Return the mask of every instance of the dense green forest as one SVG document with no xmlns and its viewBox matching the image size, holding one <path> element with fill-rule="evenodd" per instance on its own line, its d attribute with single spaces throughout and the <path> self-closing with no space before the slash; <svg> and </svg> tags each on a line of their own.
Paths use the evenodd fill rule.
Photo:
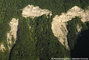
<svg viewBox="0 0 89 60">
<path fill-rule="evenodd" d="M 28 18 L 27 19 L 21 18 L 20 20 L 18 34 L 18 38 L 15 46 L 12 50 L 10 58 L 10 60 L 30 60 L 28 59 L 34 60 L 38 59 L 43 60 L 49 60 L 53 57 L 61 57 L 59 58 L 64 57 L 69 57 L 69 51 L 59 43 L 58 39 L 55 37 L 54 36 L 51 30 L 51 23 L 52 19 L 50 18 L 53 18 L 49 16 L 48 18 L 44 15 L 38 18 L 33 19 L 35 20 Z M 29 26 L 31 26 L 30 30 L 29 27 Z M 31 54 L 28 54 L 29 53 Z"/>
<path fill-rule="evenodd" d="M 5 44 L 5 48 L 6 46 L 7 47 L 6 38 L 7 39 L 6 35 L 7 33 L 10 29 L 9 23 L 12 18 L 18 18 L 19 20 L 19 24 L 17 38 L 16 44 L 12 46 L 11 52 L 6 48 L 6 51 L 4 52 L 0 52 L 0 60 L 30 60 L 28 59 L 33 60 L 39 59 L 42 60 L 50 60 L 51 57 L 71 57 L 70 53 L 72 53 L 70 49 L 70 51 L 66 50 L 64 46 L 60 44 L 57 38 L 55 37 L 54 36 L 51 30 L 51 25 L 52 19 L 56 14 L 60 15 L 63 12 L 65 12 L 72 7 L 76 5 L 84 9 L 86 9 L 89 4 L 89 0 L 0 0 L 0 44 L 1 42 Z M 75 33 L 77 32 L 76 27 L 77 24 L 81 25 L 83 27 L 82 30 L 83 32 L 87 30 L 89 26 L 89 23 L 82 23 L 80 18 L 74 18 L 73 20 L 68 22 L 68 28 L 67 28 L 69 32 L 67 38 L 68 36 L 68 39 L 69 45 L 73 52 L 74 52 L 73 49 L 76 49 L 74 47 L 78 39 L 79 41 L 80 39 L 78 38 L 82 36 L 77 36 Z M 41 8 L 48 9 L 53 12 L 53 16 L 48 16 L 48 18 L 44 15 L 37 18 L 32 19 L 30 18 L 24 18 L 21 16 L 22 10 L 20 10 L 29 4 L 33 4 L 31 5 L 39 6 Z M 85 39 L 83 40 L 87 40 L 87 41 L 89 40 Z M 74 57 L 74 55 L 71 56 Z M 80 33 L 83 34 L 85 33 Z M 30 26 L 32 27 L 29 27 Z M 73 27 L 75 28 L 72 28 Z"/>
</svg>

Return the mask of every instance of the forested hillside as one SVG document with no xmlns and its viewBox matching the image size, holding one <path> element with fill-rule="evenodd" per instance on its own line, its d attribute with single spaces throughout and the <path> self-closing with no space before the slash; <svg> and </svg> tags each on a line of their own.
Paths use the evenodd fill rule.
<svg viewBox="0 0 89 60">
<path fill-rule="evenodd" d="M 36 18 L 33 20 L 28 18 L 27 20 L 22 18 L 20 19 L 22 19 L 20 23 L 19 22 L 19 27 L 18 34 L 17 43 L 16 45 L 12 50 L 10 59 L 13 60 L 13 59 L 16 60 L 20 59 L 19 60 L 25 59 L 29 60 L 30 59 L 34 60 L 32 59 L 36 60 L 37 59 L 48 60 L 52 58 L 50 57 L 69 57 L 69 51 L 68 51 L 58 42 L 57 38 L 54 37 L 50 27 L 51 25 L 51 17 L 48 17 L 48 19 L 45 15 L 38 18 Z M 29 31 L 28 23 L 31 27 Z M 61 52 L 61 56 L 60 54 Z M 28 54 L 29 53 L 31 54 Z"/>
<path fill-rule="evenodd" d="M 68 44 L 70 49 L 69 50 L 64 47 L 58 40 L 58 38 L 54 36 L 51 28 L 51 24 L 53 19 L 55 15 L 61 15 L 61 13 L 65 12 L 65 13 L 71 8 L 74 6 L 78 6 L 83 9 L 85 10 L 88 9 L 89 4 L 89 0 L 0 0 L 0 47 L 4 46 L 3 49 L 0 50 L 0 60 L 51 60 L 51 58 L 63 58 L 80 57 L 89 57 L 88 55 L 89 55 L 88 49 L 89 43 L 88 45 L 89 40 L 88 36 L 89 30 L 89 22 L 85 22 L 85 23 L 81 21 L 81 18 L 77 17 L 74 18 L 70 21 L 66 22 L 67 24 L 68 36 L 67 34 Z M 25 7 L 30 4 L 31 5 L 38 6 L 43 9 L 47 9 L 51 11 L 52 11 L 52 16 L 48 15 L 49 16 L 43 15 L 39 17 L 32 18 L 28 17 L 29 18 L 24 18 L 22 15 L 22 11 L 24 7 Z M 16 18 L 19 19 L 19 23 L 18 28 L 16 41 L 14 45 L 13 43 L 10 50 L 9 50 L 7 42 L 7 34 L 11 29 L 10 25 L 9 24 L 12 18 Z M 81 26 L 82 27 L 81 32 L 78 33 L 77 29 L 77 25 Z M 12 35 L 12 40 L 15 40 L 13 37 Z M 84 52 L 86 53 L 81 53 Z"/>
</svg>

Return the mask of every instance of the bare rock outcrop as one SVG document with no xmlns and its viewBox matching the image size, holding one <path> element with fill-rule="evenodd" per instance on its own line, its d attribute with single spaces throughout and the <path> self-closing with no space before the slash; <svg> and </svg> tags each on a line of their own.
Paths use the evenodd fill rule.
<svg viewBox="0 0 89 60">
<path fill-rule="evenodd" d="M 13 44 L 11 43 L 15 43 L 17 36 L 18 24 L 18 19 L 14 18 L 13 17 L 9 24 L 11 28 L 11 29 L 7 34 L 7 40 L 8 48 L 10 49 L 12 45 Z M 12 41 L 12 37 L 13 37 L 15 41 L 14 42 Z"/>
<path fill-rule="evenodd" d="M 2 43 L 0 43 L 0 51 L 4 52 L 5 49 L 6 51 L 4 44 Z"/>
<path fill-rule="evenodd" d="M 40 6 L 29 5 L 27 6 L 24 8 L 23 8 L 22 12 L 22 16 L 26 18 L 27 17 L 28 17 L 32 18 L 41 16 L 45 14 L 46 15 L 50 15 L 51 17 L 52 13 L 52 12 L 46 9 L 42 9 L 38 7 Z"/>
</svg>

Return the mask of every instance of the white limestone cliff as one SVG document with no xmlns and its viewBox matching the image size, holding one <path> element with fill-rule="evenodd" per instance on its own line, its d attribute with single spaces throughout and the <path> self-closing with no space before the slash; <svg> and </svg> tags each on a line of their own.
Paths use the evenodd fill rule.
<svg viewBox="0 0 89 60">
<path fill-rule="evenodd" d="M 28 17 L 32 18 L 41 16 L 45 14 L 46 15 L 48 15 L 48 13 L 51 17 L 52 13 L 52 12 L 47 9 L 42 9 L 38 7 L 40 6 L 29 5 L 27 6 L 24 8 L 23 8 L 22 12 L 22 16 L 26 18 L 27 17 Z"/>
<path fill-rule="evenodd" d="M 7 41 L 8 47 L 10 50 L 12 43 L 13 43 L 15 43 L 17 36 L 18 24 L 18 19 L 14 18 L 13 17 L 9 24 L 11 28 L 11 29 L 7 34 Z M 12 35 L 15 41 L 14 42 L 12 42 Z"/>
</svg>

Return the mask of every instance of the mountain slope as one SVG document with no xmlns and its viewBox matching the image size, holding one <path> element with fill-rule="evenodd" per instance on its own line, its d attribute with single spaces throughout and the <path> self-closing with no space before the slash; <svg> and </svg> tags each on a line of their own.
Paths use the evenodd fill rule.
<svg viewBox="0 0 89 60">
<path fill-rule="evenodd" d="M 87 35 L 85 31 L 88 31 L 89 26 L 88 25 L 89 14 L 88 10 L 89 2 L 88 0 L 52 0 L 0 0 L 0 59 L 3 60 L 23 60 L 43 60 L 49 60 L 54 57 L 54 58 L 58 57 L 56 58 L 77 57 L 87 57 L 80 53 L 79 56 L 75 56 L 77 55 L 72 52 L 76 52 L 78 51 L 76 47 L 78 45 L 80 49 L 81 45 L 80 47 L 81 44 L 79 44 L 80 40 L 84 41 L 84 40 L 88 41 L 88 37 L 87 40 L 86 37 Z M 30 5 L 31 5 L 30 9 L 23 10 L 27 7 L 28 9 Z M 9 38 L 10 40 L 8 45 L 8 35 L 11 38 Z M 81 35 L 83 35 L 85 38 L 83 39 L 81 39 Z M 13 18 L 16 20 L 11 24 Z M 19 21 L 17 23 L 18 24 L 14 25 L 16 22 L 15 21 Z M 58 23 L 57 24 L 57 25 L 54 24 Z M 78 9 L 75 8 L 77 7 Z M 25 14 L 22 13 L 27 13 Z M 81 43 L 83 44 L 82 41 Z M 12 40 L 12 44 L 11 42 Z M 78 40 L 78 44 L 77 42 Z M 86 51 L 85 49 L 84 51 Z M 14 30 L 16 31 L 13 31 Z M 58 32 L 55 32 L 56 31 Z M 67 48 L 69 49 L 66 49 Z"/>
</svg>

